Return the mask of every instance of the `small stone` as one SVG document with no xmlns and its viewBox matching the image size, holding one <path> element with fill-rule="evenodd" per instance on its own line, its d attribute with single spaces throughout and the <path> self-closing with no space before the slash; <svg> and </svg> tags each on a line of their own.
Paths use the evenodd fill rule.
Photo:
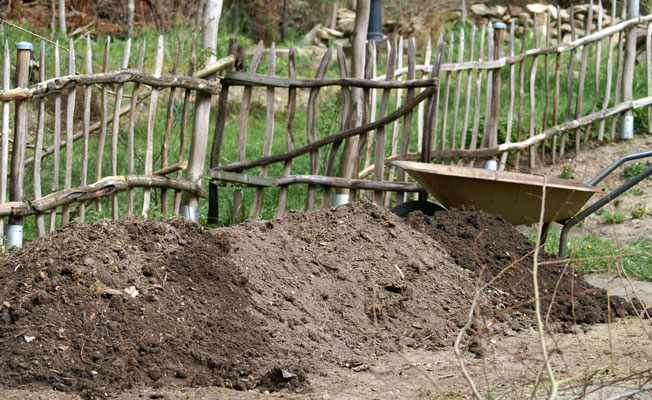
<svg viewBox="0 0 652 400">
<path fill-rule="evenodd" d="M 35 338 L 34 336 L 24 335 L 24 338 L 25 342 L 29 343 L 32 342 Z"/>
</svg>

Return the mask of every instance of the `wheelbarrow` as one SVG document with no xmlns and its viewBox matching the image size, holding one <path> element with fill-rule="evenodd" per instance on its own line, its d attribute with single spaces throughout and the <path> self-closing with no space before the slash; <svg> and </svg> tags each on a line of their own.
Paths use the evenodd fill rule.
<svg viewBox="0 0 652 400">
<path fill-rule="evenodd" d="M 555 177 L 545 177 L 540 175 L 406 161 L 393 161 L 391 164 L 403 169 L 444 207 L 431 202 L 414 201 L 400 204 L 391 210 L 395 213 L 404 217 L 411 211 L 420 210 L 429 215 L 441 209 L 468 206 L 499 216 L 514 225 L 538 223 L 541 216 L 542 192 L 545 184 L 546 191 L 543 218 L 545 235 L 551 222 L 557 222 L 563 225 L 560 237 L 559 258 L 566 258 L 567 234 L 571 228 L 644 179 L 652 174 L 652 167 L 649 167 L 588 207 L 582 208 L 594 194 L 604 192 L 595 186 L 625 162 L 652 156 L 652 149 L 621 157 L 586 184 Z"/>
</svg>

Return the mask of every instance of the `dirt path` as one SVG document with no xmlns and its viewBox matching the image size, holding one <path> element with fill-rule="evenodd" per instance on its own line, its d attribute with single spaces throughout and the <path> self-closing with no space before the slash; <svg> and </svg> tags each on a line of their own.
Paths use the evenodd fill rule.
<svg viewBox="0 0 652 400">
<path fill-rule="evenodd" d="M 577 227 L 572 230 L 572 234 L 589 234 L 601 237 L 607 237 L 626 242 L 631 242 L 639 238 L 652 238 L 652 179 L 647 179 L 640 183 L 626 194 L 621 196 L 604 208 L 612 214 L 618 212 L 625 214 L 625 222 L 621 224 L 606 224 L 604 217 L 596 214 L 589 216 L 581 228 Z M 566 159 L 554 165 L 532 171 L 541 174 L 548 174 L 552 176 L 561 176 L 564 169 L 577 181 L 586 182 L 592 179 L 605 168 L 622 156 L 636 152 L 652 149 L 652 136 L 643 136 L 637 135 L 632 141 L 611 143 L 596 145 L 582 152 L 575 158 Z M 622 166 L 597 185 L 604 188 L 607 194 L 626 181 L 621 175 L 622 169 L 632 162 Z M 631 214 L 636 209 L 644 210 L 642 218 L 633 218 Z M 638 160 L 644 162 L 648 161 L 652 163 L 652 158 Z M 597 200 L 599 196 L 594 196 L 589 204 Z"/>
</svg>

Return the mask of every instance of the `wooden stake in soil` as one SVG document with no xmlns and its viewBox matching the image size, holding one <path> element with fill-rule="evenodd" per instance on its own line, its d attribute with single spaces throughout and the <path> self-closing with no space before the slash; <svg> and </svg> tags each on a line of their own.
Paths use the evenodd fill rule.
<svg viewBox="0 0 652 400">
<path fill-rule="evenodd" d="M 447 71 L 445 75 L 446 82 L 443 100 L 442 119 L 441 127 L 440 144 L 440 149 L 442 150 L 446 149 L 446 132 L 448 116 L 448 106 L 450 90 L 451 82 L 451 72 Z M 453 32 L 451 32 L 448 52 L 448 56 L 447 63 L 452 63 L 454 46 L 454 37 Z"/>
<path fill-rule="evenodd" d="M 290 88 L 288 91 L 288 99 L 286 115 L 286 151 L 289 152 L 294 149 L 294 119 L 296 107 L 296 88 Z M 277 218 L 283 215 L 286 209 L 288 190 L 288 186 L 282 186 L 280 190 L 278 207 L 277 212 Z M 288 55 L 288 75 L 290 79 L 295 78 L 296 74 L 295 70 L 296 66 L 296 56 L 293 44 L 291 44 Z M 289 160 L 285 162 L 282 176 L 286 176 L 290 175 L 292 162 Z M 338 47 L 338 58 L 341 51 L 341 47 Z"/>
<path fill-rule="evenodd" d="M 524 100 L 524 96 L 525 80 L 524 82 L 525 68 L 524 63 L 525 59 L 519 63 L 519 102 L 517 124 L 517 142 L 520 142 L 522 140 L 523 128 L 523 116 Z M 527 29 L 527 25 L 523 26 L 521 45 L 521 54 L 525 54 L 526 50 Z M 520 168 L 520 161 L 521 153 L 520 151 L 516 153 L 515 160 L 515 169 L 518 171 Z"/>
<path fill-rule="evenodd" d="M 394 155 L 398 153 L 398 145 L 399 121 L 395 121 L 393 125 L 390 151 L 390 155 Z M 404 40 L 402 35 L 399 39 L 397 51 L 397 69 L 401 69 L 403 66 L 403 58 Z M 403 89 L 396 89 L 396 109 L 401 107 Z M 393 182 L 395 174 L 396 167 L 389 166 L 388 180 Z M 392 195 L 392 192 L 386 192 L 384 203 L 386 207 L 389 207 Z M 397 76 L 397 81 L 403 80 L 402 75 Z"/>
<path fill-rule="evenodd" d="M 467 79 L 465 100 L 464 107 L 464 114 L 462 128 L 462 134 L 461 138 L 460 149 L 465 149 L 466 147 L 468 124 L 469 120 L 470 106 L 471 95 L 472 81 L 472 70 L 469 69 L 467 72 Z M 469 53 L 469 61 L 474 62 L 475 37 L 477 28 L 474 24 L 472 27 L 470 40 Z M 422 147 L 419 145 L 419 150 Z"/>
<path fill-rule="evenodd" d="M 530 89 L 529 93 L 530 97 L 530 119 L 529 134 L 530 138 L 535 136 L 536 127 L 535 123 L 536 113 L 536 77 L 538 65 L 538 57 L 534 56 L 532 64 L 530 78 Z M 536 147 L 532 146 L 529 150 L 529 163 L 530 169 L 534 169 L 536 166 Z M 538 48 L 538 34 L 537 17 L 534 20 L 534 48 Z"/>
<path fill-rule="evenodd" d="M 320 89 L 318 88 L 314 88 L 310 90 L 307 111 L 307 134 L 308 144 L 315 142 L 317 140 L 316 129 L 316 124 L 317 100 Z M 321 79 L 325 76 L 326 70 L 330 62 L 333 48 L 331 46 L 323 56 L 315 79 Z M 317 175 L 319 166 L 318 151 L 316 150 L 310 153 L 310 175 Z M 315 189 L 316 189 L 315 185 L 308 185 L 308 188 L 306 200 L 306 211 L 312 210 L 314 205 Z"/>
<path fill-rule="evenodd" d="M 54 147 L 53 160 L 52 181 L 51 192 L 57 192 L 59 188 L 60 148 L 61 130 L 61 95 L 56 93 L 54 101 Z M 59 44 L 57 40 L 55 47 L 54 57 L 55 73 L 55 77 L 61 76 L 60 64 Z M 50 215 L 49 233 L 54 232 L 56 225 L 56 210 L 53 210 Z"/>
<path fill-rule="evenodd" d="M 12 160 L 10 174 L 10 187 L 9 200 L 12 202 L 23 202 L 24 178 L 24 174 L 25 170 L 23 164 L 25 153 L 27 134 L 27 101 L 16 101 L 15 108 L 14 133 L 12 151 Z M 14 87 L 26 87 L 28 83 L 32 45 L 25 42 L 20 42 L 16 44 L 17 56 Z M 9 225 L 23 225 L 23 217 L 9 216 Z M 22 246 L 22 233 L 20 236 L 20 243 L 15 243 L 16 246 Z M 7 246 L 12 246 L 12 243 L 8 243 Z M 12 238 L 8 236 L 8 240 Z"/>
<path fill-rule="evenodd" d="M 167 168 L 169 161 L 169 145 L 171 137 L 172 124 L 174 111 L 174 99 L 176 91 L 176 87 L 172 87 L 169 93 L 166 114 L 166 126 L 164 134 L 164 137 L 161 149 L 161 168 Z M 169 212 L 168 205 L 168 197 L 166 188 L 161 188 L 161 212 L 166 218 Z M 173 70 L 172 74 L 175 76 L 178 74 L 179 58 L 181 43 L 181 37 L 179 36 L 176 43 Z"/>
<path fill-rule="evenodd" d="M 600 86 L 601 78 L 600 74 L 601 70 L 602 45 L 602 41 L 598 41 L 596 46 L 595 69 L 595 85 L 594 100 L 592 108 L 590 113 L 592 114 L 596 112 L 597 108 L 600 91 Z M 602 1 L 598 0 L 597 32 L 600 32 L 602 29 L 602 21 L 603 17 L 602 12 Z M 585 129 L 584 142 L 586 145 L 590 137 L 593 124 L 589 124 Z"/>
<path fill-rule="evenodd" d="M 412 118 L 413 114 L 410 110 L 403 119 L 403 128 L 400 145 L 399 156 L 403 159 L 407 156 L 409 149 L 410 139 L 412 127 Z M 408 80 L 416 79 L 416 58 L 415 39 L 411 37 L 408 41 Z M 399 169 L 397 182 L 407 182 L 407 176 L 404 170 Z M 398 193 L 396 203 L 399 204 L 407 200 L 407 193 Z M 410 101 L 414 98 L 414 88 L 408 88 L 406 98 L 406 103 Z"/>
<path fill-rule="evenodd" d="M 271 155 L 272 149 L 274 130 L 274 87 L 268 87 L 266 91 L 266 128 L 263 147 L 263 157 Z M 261 187 L 257 189 L 254 201 L 252 204 L 249 218 L 254 219 L 257 217 L 262 204 L 264 192 L 264 188 Z M 273 77 L 275 76 L 275 61 L 276 53 L 275 44 L 273 41 L 268 53 L 268 76 Z M 260 177 L 266 177 L 268 172 L 268 166 L 262 166 L 260 173 Z"/>
<path fill-rule="evenodd" d="M 349 122 L 350 109 L 351 105 L 351 91 L 349 87 L 342 87 L 342 103 L 340 125 L 340 131 L 345 130 Z M 327 161 L 326 170 L 324 175 L 328 177 L 332 175 L 336 157 L 342 141 L 334 142 L 331 147 Z M 337 59 L 340 76 L 344 78 L 347 78 L 346 60 L 342 46 L 337 46 Z M 331 203 L 330 199 L 331 195 L 331 186 L 324 186 L 322 194 L 322 208 L 329 208 Z M 371 41 L 370 44 L 373 54 L 370 56 L 373 58 L 375 54 L 375 46 L 372 44 L 376 42 Z M 294 70 L 291 70 L 292 74 L 294 75 Z M 367 149 L 367 154 L 369 154 L 369 149 Z"/>
<path fill-rule="evenodd" d="M 566 119 L 567 123 L 571 118 L 571 109 L 573 89 L 572 88 L 572 81 L 573 71 L 575 56 L 575 48 L 570 53 L 570 59 L 568 68 L 566 88 L 567 88 L 567 98 Z M 571 40 L 574 41 L 576 40 L 575 28 L 574 7 L 570 7 L 571 36 Z M 564 132 L 561 137 L 559 154 L 560 158 L 564 158 L 565 154 L 565 145 L 567 134 L 568 133 Z"/>
<path fill-rule="evenodd" d="M 559 122 L 559 109 L 560 83 L 561 61 L 561 53 L 557 53 L 555 59 L 555 78 L 554 89 L 553 112 L 553 126 L 557 126 Z M 551 158 L 553 165 L 556 161 L 557 151 L 557 135 L 552 137 L 551 154 Z M 561 14 L 559 6 L 557 6 L 557 40 L 560 41 L 562 36 L 561 29 Z"/>
<path fill-rule="evenodd" d="M 85 94 L 83 130 L 82 157 L 82 166 L 80 180 L 81 186 L 86 186 L 88 178 L 88 158 L 89 142 L 90 120 L 92 93 L 92 86 L 85 86 Z M 86 51 L 85 66 L 86 74 L 92 74 L 92 49 L 90 35 L 86 35 Z M 85 202 L 81 202 L 79 205 L 79 217 L 81 221 L 85 221 Z"/>
<path fill-rule="evenodd" d="M 479 125 L 481 113 L 481 104 L 482 76 L 483 72 L 481 70 L 477 70 L 476 74 L 474 108 L 474 116 L 470 144 L 469 148 L 474 149 L 477 147 L 477 142 L 479 130 Z M 482 62 L 484 55 L 484 47 L 486 27 L 484 24 L 481 31 L 478 62 Z"/>
<path fill-rule="evenodd" d="M 375 79 L 377 76 L 377 56 L 376 41 L 370 41 L 369 62 L 371 65 L 371 79 Z M 371 162 L 371 155 L 373 146 L 374 138 L 373 132 L 369 132 L 367 136 L 367 147 L 364 166 L 365 170 L 368 168 Z M 370 116 L 369 121 L 372 122 L 376 120 L 377 94 L 377 89 L 371 89 L 370 96 Z M 350 97 L 350 89 L 343 87 L 343 94 L 348 92 Z M 344 104 L 343 106 L 342 121 L 346 124 L 347 122 L 344 116 Z M 340 125 L 340 130 L 346 129 L 346 125 Z M 346 113 L 348 117 L 349 111 L 347 108 Z M 339 62 L 339 51 L 338 53 L 338 64 Z M 344 68 L 344 72 L 346 72 L 346 68 Z M 341 68 L 339 72 L 343 72 Z"/>
<path fill-rule="evenodd" d="M 586 74 L 586 70 L 588 62 L 588 58 L 591 45 L 584 45 L 582 51 L 582 56 L 580 70 L 578 89 L 575 110 L 575 119 L 579 119 L 582 114 L 582 106 L 584 91 Z M 592 30 L 593 8 L 593 0 L 591 0 L 585 30 L 587 35 L 590 35 Z M 579 127 L 575 131 L 575 154 L 579 154 L 581 143 L 581 132 Z"/>
<path fill-rule="evenodd" d="M 603 111 L 608 108 L 610 99 L 612 82 L 613 78 L 613 55 L 616 35 L 613 35 L 608 38 L 608 46 L 606 78 L 604 99 L 603 100 L 603 104 L 601 110 Z M 601 119 L 599 124 L 598 137 L 598 141 L 602 142 L 604 140 L 604 136 L 606 121 L 606 119 Z M 615 1 L 612 7 L 612 21 L 615 21 L 616 11 Z"/>
<path fill-rule="evenodd" d="M 451 149 L 456 149 L 456 140 L 457 128 L 459 105 L 461 85 L 462 74 L 461 70 L 456 73 L 455 90 L 453 105 L 454 105 L 453 112 L 453 116 L 451 132 Z M 464 56 L 464 43 L 465 45 L 464 29 L 460 29 L 460 37 L 458 51 L 458 63 L 463 62 Z"/>
<path fill-rule="evenodd" d="M 42 197 L 41 178 L 41 163 L 44 135 L 45 105 L 45 99 L 39 99 L 39 104 L 37 134 L 35 142 L 33 172 L 33 184 L 34 200 L 38 200 Z M 45 42 L 41 40 L 39 55 L 39 77 L 40 81 L 45 81 Z M 43 214 L 38 214 L 36 218 L 36 224 L 37 234 L 39 237 L 45 235 L 45 224 Z M 4 203 L 4 199 L 0 202 L 0 203 Z"/>
<path fill-rule="evenodd" d="M 184 103 L 181 120 L 180 135 L 180 147 L 177 160 L 177 164 L 181 164 L 184 160 L 187 143 L 187 136 L 188 117 L 190 105 L 190 101 L 192 92 L 191 90 L 186 89 L 184 96 Z M 195 52 L 196 54 L 196 37 L 192 43 L 189 64 L 188 75 L 193 77 L 196 59 Z M 179 190 L 175 191 L 174 204 L 174 213 L 179 213 L 182 193 Z M 176 177 L 177 179 L 181 179 L 183 171 L 179 170 Z"/>
<path fill-rule="evenodd" d="M 118 176 L 117 167 L 118 137 L 119 135 L 119 118 L 124 86 L 123 84 L 118 84 L 117 86 L 112 125 L 111 150 L 111 170 L 112 176 Z M 125 46 L 121 67 L 127 69 L 128 65 L 131 47 L 131 39 L 129 38 Z M 112 195 L 112 216 L 115 221 L 119 218 L 119 206 L 117 192 Z"/>
<path fill-rule="evenodd" d="M 130 104 L 130 111 L 127 144 L 128 159 L 127 174 L 130 175 L 135 174 L 135 159 L 134 136 L 134 132 L 136 120 L 136 108 L 138 104 L 137 101 L 141 85 L 139 83 L 135 83 L 133 87 L 132 96 L 132 100 Z M 134 203 L 134 190 L 132 186 L 127 189 L 127 208 L 126 215 L 129 217 L 133 215 Z M 145 38 L 141 38 L 137 64 L 137 71 L 143 71 L 145 48 Z"/>
<path fill-rule="evenodd" d="M 68 92 L 66 110 L 66 158 L 64 184 L 64 189 L 68 190 L 72 188 L 72 172 L 74 151 L 73 147 L 74 123 L 74 116 L 76 97 L 76 90 L 73 89 Z M 69 65 L 69 75 L 75 75 L 75 57 L 74 42 L 70 38 Z M 69 204 L 67 204 L 62 207 L 62 225 L 66 225 L 69 221 Z"/>
<path fill-rule="evenodd" d="M 219 95 L 217 116 L 214 129 L 214 133 L 210 159 L 210 168 L 214 168 L 218 166 L 220 162 L 220 157 L 223 138 L 227 115 L 229 88 L 230 84 L 222 83 L 222 90 Z M 218 185 L 211 181 L 209 184 L 209 199 L 207 221 L 210 225 L 219 223 L 219 190 Z M 236 39 L 230 39 L 228 53 L 232 56 L 241 58 L 235 63 L 240 70 L 244 62 L 244 52 L 238 52 L 239 45 Z M 233 67 L 228 67 L 225 72 L 231 71 Z"/>
<path fill-rule="evenodd" d="M 434 134 L 434 125 L 437 120 L 433 117 L 438 107 L 438 97 L 435 90 L 435 95 L 432 95 L 428 98 L 426 106 L 426 119 L 424 125 L 424 135 L 422 144 L 420 162 L 430 163 L 430 155 L 432 148 L 433 141 L 431 139 Z M 436 50 L 431 76 L 432 78 L 439 77 L 443 56 L 444 45 L 441 35 Z M 419 192 L 419 201 L 427 201 L 428 197 L 428 193 L 424 190 Z M 415 100 L 423 94 L 422 92 Z"/>
<path fill-rule="evenodd" d="M 146 146 L 145 159 L 144 174 L 150 176 L 153 172 L 153 164 L 154 130 L 155 121 L 159 90 L 154 86 L 150 99 L 150 105 L 148 119 Z M 162 71 L 164 44 L 164 40 L 162 35 L 159 35 L 153 76 L 160 76 Z M 143 205 L 141 215 L 143 218 L 147 218 L 151 199 L 151 188 L 144 188 L 143 195 Z"/>
<path fill-rule="evenodd" d="M 508 104 L 507 119 L 506 134 L 505 143 L 510 143 L 511 139 L 513 123 L 513 114 L 515 98 L 515 63 L 510 66 L 510 88 Z M 515 27 L 514 20 L 512 20 L 510 26 L 509 49 L 510 58 L 514 56 Z M 505 169 L 508 155 L 508 152 L 501 153 L 499 168 L 501 171 Z"/>
<path fill-rule="evenodd" d="M 8 102 L 2 102 L 2 151 L 0 171 L 0 203 L 5 203 L 7 199 L 7 187 L 9 143 L 9 118 L 10 106 Z M 8 90 L 10 87 L 10 57 L 9 52 L 8 43 L 5 39 L 4 44 L 3 71 L 3 80 L 2 84 L 3 90 Z M 4 229 L 4 219 L 0 217 L 0 228 Z M 2 239 L 2 243 L 4 246 L 4 239 Z"/>
<path fill-rule="evenodd" d="M 618 49 L 618 60 L 616 76 L 616 83 L 614 97 L 614 104 L 619 104 L 621 99 L 623 78 L 624 58 L 624 48 L 626 35 L 624 30 L 619 32 Z M 612 119 L 611 132 L 610 141 L 615 141 L 618 118 L 619 117 L 615 116 Z M 621 2 L 622 9 L 621 10 L 621 20 L 625 20 L 626 16 L 626 9 L 627 9 L 625 0 Z M 615 5 L 618 2 L 614 2 Z"/>
<path fill-rule="evenodd" d="M 423 134 L 424 124 L 424 111 L 425 104 L 421 103 L 418 107 L 417 129 L 418 133 L 418 149 L 421 149 L 422 145 Z M 431 65 L 432 49 L 431 38 L 429 34 L 427 41 L 424 60 L 424 66 L 427 67 Z M 471 43 L 473 44 L 473 39 L 476 28 L 473 24 L 472 31 L 472 36 Z M 424 72 L 422 75 L 422 79 L 426 79 L 428 74 Z M 470 89 L 470 78 L 469 79 L 469 83 L 467 85 L 467 93 Z M 372 110 L 376 107 L 372 100 Z M 471 71 L 470 69 L 467 74 L 470 77 Z M 419 92 L 420 93 L 425 89 L 420 89 Z M 473 51 L 473 46 L 471 48 L 471 54 Z M 374 71 L 374 79 L 375 77 L 375 69 Z M 365 164 L 365 168 L 369 165 Z M 471 59 L 472 62 L 472 56 Z M 467 96 L 468 99 L 468 93 Z"/>
<path fill-rule="evenodd" d="M 492 84 L 491 82 L 492 91 L 490 103 L 490 113 L 488 116 L 488 128 L 484 137 L 483 135 L 482 146 L 484 148 L 495 148 L 498 144 L 498 120 L 500 111 L 501 95 L 501 68 L 496 68 L 492 73 Z M 497 60 L 502 57 L 504 38 L 504 30 L 507 26 L 501 22 L 494 24 L 495 39 L 494 46 L 493 59 Z"/>
<path fill-rule="evenodd" d="M 547 53 L 544 57 L 544 69 L 545 87 L 546 97 L 543 115 L 543 126 L 542 130 L 546 130 L 548 126 L 548 120 L 550 104 L 550 90 L 549 67 L 549 56 Z M 547 48 L 550 44 L 551 20 L 549 10 L 546 13 L 546 32 L 545 45 Z M 546 160 L 546 144 L 544 141 L 541 145 L 541 162 L 545 164 Z"/>
<path fill-rule="evenodd" d="M 102 176 L 102 168 L 104 148 L 108 129 L 108 90 L 107 85 L 102 85 L 102 100 L 101 123 L 101 130 L 98 141 L 96 159 L 96 168 L 95 181 L 99 181 Z M 110 46 L 111 38 L 108 36 L 105 43 L 103 63 L 103 72 L 108 72 L 108 66 L 110 51 Z M 96 211 L 101 212 L 101 201 L 98 199 L 95 204 Z M 58 153 L 59 144 L 55 144 L 54 152 Z"/>
<path fill-rule="evenodd" d="M 243 91 L 238 129 L 238 138 L 237 161 L 245 161 L 246 151 L 247 124 L 249 109 L 251 101 L 253 87 L 246 86 Z M 241 211 L 240 209 L 242 204 L 242 193 L 240 189 L 236 189 L 234 192 L 232 215 L 232 223 L 236 223 L 239 222 Z M 263 42 L 259 41 L 252 57 L 251 64 L 248 71 L 250 74 L 254 74 L 262 57 L 263 51 Z"/>
<path fill-rule="evenodd" d="M 376 140 L 374 159 L 374 181 L 382 181 L 384 178 L 384 163 L 380 161 L 385 159 L 385 125 L 377 129 L 375 136 Z M 386 71 L 386 76 L 385 80 L 393 80 L 397 49 L 396 40 L 389 50 Z M 379 114 L 379 119 L 386 117 L 389 100 L 391 93 L 391 89 L 384 89 Z M 382 205 L 383 197 L 383 191 L 374 191 L 374 200 L 378 205 Z"/>
</svg>

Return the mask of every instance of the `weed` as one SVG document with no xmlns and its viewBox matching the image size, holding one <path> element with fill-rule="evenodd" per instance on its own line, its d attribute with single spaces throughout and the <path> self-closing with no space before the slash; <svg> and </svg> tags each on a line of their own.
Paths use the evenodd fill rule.
<svg viewBox="0 0 652 400">
<path fill-rule="evenodd" d="M 621 212 L 614 212 L 612 213 L 607 211 L 603 213 L 603 220 L 605 224 L 621 224 L 625 222 L 625 214 Z"/>
<path fill-rule="evenodd" d="M 649 161 L 647 162 L 637 162 L 631 163 L 624 167 L 621 173 L 621 177 L 625 179 L 629 179 L 633 178 L 642 172 L 647 168 L 651 166 Z"/>
<path fill-rule="evenodd" d="M 563 179 L 575 179 L 575 172 L 573 168 L 569 165 L 562 161 L 562 169 L 560 174 L 559 177 Z"/>
<path fill-rule="evenodd" d="M 648 209 L 648 207 L 644 206 L 639 203 L 635 207 L 630 213 L 630 214 L 633 219 L 639 219 L 643 217 L 646 213 Z"/>
<path fill-rule="evenodd" d="M 641 196 L 645 194 L 645 192 L 643 189 L 639 188 L 630 188 L 625 194 L 637 196 Z"/>
</svg>

